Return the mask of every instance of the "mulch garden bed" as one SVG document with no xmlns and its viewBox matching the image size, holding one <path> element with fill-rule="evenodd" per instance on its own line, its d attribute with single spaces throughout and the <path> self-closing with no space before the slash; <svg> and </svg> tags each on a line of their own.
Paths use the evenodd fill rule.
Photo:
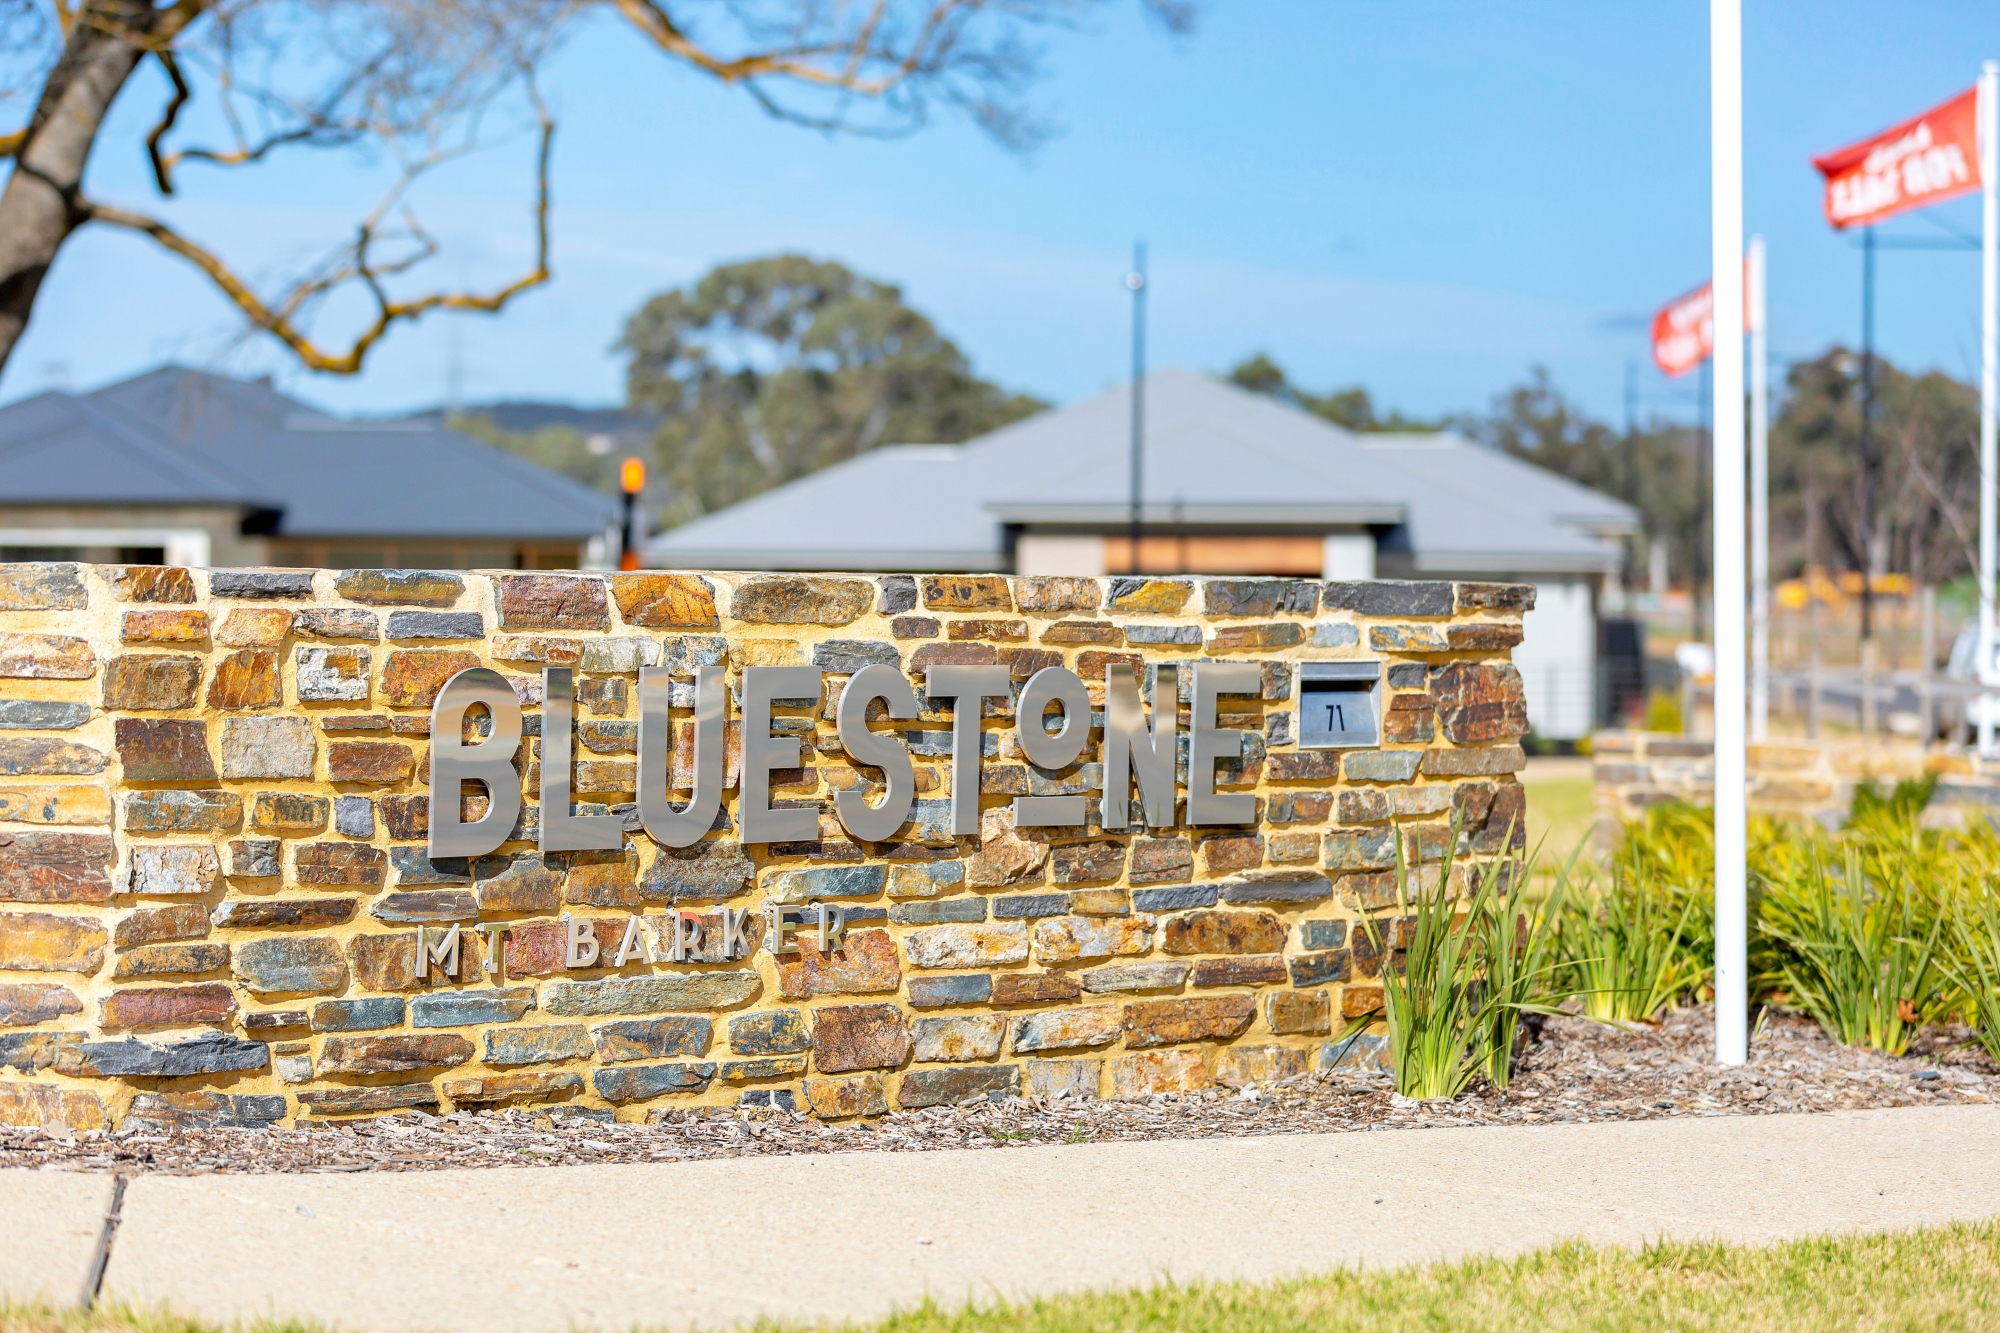
<svg viewBox="0 0 2000 1333">
<path fill-rule="evenodd" d="M 1525 1045 L 1515 1077 L 1505 1092 L 1481 1083 L 1459 1099 L 1421 1102 L 1399 1097 L 1380 1071 L 1342 1068 L 1259 1088 L 1162 1095 L 1138 1101 L 1016 1099 L 891 1114 L 861 1122 L 827 1124 L 784 1110 L 719 1108 L 655 1111 L 649 1123 L 613 1122 L 605 1112 L 555 1106 L 433 1116 L 417 1112 L 292 1128 L 62 1132 L 0 1126 L 0 1166 L 135 1174 L 404 1171 L 470 1167 L 532 1167 L 851 1151 L 996 1150 L 1045 1144 L 1651 1119 L 1679 1116 L 1760 1115 L 1988 1102 L 2000 1095 L 2000 1072 L 1958 1029 L 1929 1031 L 1904 1058 L 1838 1046 L 1805 1017 L 1766 1010 L 1744 1067 L 1726 1070 L 1712 1064 L 1712 1013 L 1704 1006 L 1673 1012 L 1662 1024 L 1625 1030 L 1565 1017 L 1549 1018 Z"/>
</svg>

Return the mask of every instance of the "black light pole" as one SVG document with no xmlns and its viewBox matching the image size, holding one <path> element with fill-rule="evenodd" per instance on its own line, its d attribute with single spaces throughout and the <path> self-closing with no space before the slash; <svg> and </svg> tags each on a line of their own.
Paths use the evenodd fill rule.
<svg viewBox="0 0 2000 1333">
<path fill-rule="evenodd" d="M 1873 353 L 1875 245 L 1875 229 L 1871 224 L 1863 231 L 1863 272 L 1861 396 L 1857 478 L 1858 535 L 1857 554 L 1861 567 L 1860 616 L 1860 637 L 1865 642 L 1873 636 L 1873 597 L 1870 577 L 1872 562 L 1871 553 L 1873 483 L 1872 422 L 1874 392 Z"/>
<path fill-rule="evenodd" d="M 1144 241 L 1135 243 L 1133 269 L 1126 275 L 1125 284 L 1133 294 L 1130 471 L 1130 531 L 1131 573 L 1140 573 L 1140 544 L 1142 535 L 1143 429 L 1143 392 L 1145 368 L 1145 324 L 1146 254 Z"/>
</svg>

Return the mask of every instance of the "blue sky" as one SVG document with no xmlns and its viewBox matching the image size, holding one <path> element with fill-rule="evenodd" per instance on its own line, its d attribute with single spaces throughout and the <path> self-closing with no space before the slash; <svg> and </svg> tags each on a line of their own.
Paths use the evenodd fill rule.
<svg viewBox="0 0 2000 1333">
<path fill-rule="evenodd" d="M 493 317 L 435 318 L 393 334 L 352 379 L 305 374 L 266 338 L 245 338 L 230 309 L 183 263 L 132 237 L 86 230 L 65 247 L 0 388 L 8 400 L 54 385 L 88 388 L 171 358 L 232 373 L 271 373 L 298 395 L 343 412 L 392 411 L 440 402 L 455 379 L 464 401 L 524 396 L 604 405 L 622 397 L 622 365 L 611 347 L 625 317 L 649 295 L 727 260 L 798 249 L 898 283 L 993 379 L 1062 402 L 1092 393 L 1127 373 L 1127 297 L 1120 283 L 1135 236 L 1151 247 L 1153 361 L 1218 370 L 1265 349 L 1308 387 L 1366 384 L 1380 403 L 1423 414 L 1479 407 L 1538 363 L 1596 413 L 1618 419 L 1627 360 L 1647 361 L 1638 316 L 1707 277 L 1707 4 L 1447 3 L 1437 0 L 1208 0 L 1196 34 L 1173 39 L 1115 3 L 1080 30 L 1051 35 L 1036 102 L 1064 131 L 1028 158 L 1011 156 L 959 121 L 892 143 L 834 138 L 768 120 L 743 96 L 674 66 L 607 18 L 575 32 L 550 69 L 546 87 L 559 117 L 553 283 Z M 1746 2 L 1746 227 L 1769 238 L 1773 351 L 1788 358 L 1859 338 L 1860 254 L 1823 224 L 1810 156 L 1917 112 L 1974 82 L 1980 57 L 2000 55 L 2000 9 L 1990 3 Z M 148 72 L 127 88 L 89 178 L 96 196 L 157 211 L 269 279 L 344 230 L 373 197 L 380 168 L 321 153 L 234 175 L 189 169 L 170 208 L 152 196 L 137 143 L 159 100 Z M 1978 350 L 1977 252 L 1895 252 L 1881 257 L 1877 343 L 1896 362 L 1971 376 Z M 527 256 L 526 139 L 516 137 L 441 176 L 420 209 L 445 247 L 439 278 L 484 283 L 508 276 Z M 1643 410 L 1691 415 L 1694 376 L 1671 384 L 1646 367 L 1639 382 Z M 1976 199 L 1932 210 L 1964 231 L 1978 228 Z M 1942 235 L 1919 216 L 1888 223 L 1884 233 Z"/>
</svg>

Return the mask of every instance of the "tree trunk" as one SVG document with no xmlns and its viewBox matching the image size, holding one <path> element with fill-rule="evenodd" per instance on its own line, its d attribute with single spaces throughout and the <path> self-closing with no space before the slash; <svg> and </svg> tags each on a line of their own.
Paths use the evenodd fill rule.
<svg viewBox="0 0 2000 1333">
<path fill-rule="evenodd" d="M 82 179 L 93 143 L 111 104 L 145 52 L 126 35 L 152 32 L 158 11 L 132 0 L 92 0 L 77 11 L 63 52 L 49 74 L 0 199 L 0 372 L 4 369 L 26 328 L 40 285 L 62 244 L 84 218 L 78 207 Z"/>
</svg>

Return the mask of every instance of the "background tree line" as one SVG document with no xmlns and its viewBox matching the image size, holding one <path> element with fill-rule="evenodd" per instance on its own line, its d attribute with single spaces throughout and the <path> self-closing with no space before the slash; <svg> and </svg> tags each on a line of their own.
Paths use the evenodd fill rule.
<svg viewBox="0 0 2000 1333">
<path fill-rule="evenodd" d="M 1977 546 L 1977 391 L 1938 371 L 1909 375 L 1878 355 L 1873 368 L 1874 408 L 1864 453 L 1860 357 L 1839 346 L 1790 367 L 1777 398 L 1770 434 L 1772 564 L 1775 578 L 1794 577 L 1809 567 L 1907 574 L 1917 583 L 1944 584 L 1973 572 Z M 1357 431 L 1453 430 L 1635 505 L 1642 517 L 1642 536 L 1628 545 L 1629 578 L 1642 582 L 1651 542 L 1665 542 L 1674 584 L 1705 581 L 1710 547 L 1706 432 L 1690 425 L 1655 420 L 1627 431 L 1593 418 L 1560 392 L 1542 367 L 1494 399 L 1485 413 L 1456 414 L 1428 421 L 1378 413 L 1361 386 L 1316 395 L 1295 386 L 1261 353 L 1235 366 L 1229 379 Z"/>
</svg>

